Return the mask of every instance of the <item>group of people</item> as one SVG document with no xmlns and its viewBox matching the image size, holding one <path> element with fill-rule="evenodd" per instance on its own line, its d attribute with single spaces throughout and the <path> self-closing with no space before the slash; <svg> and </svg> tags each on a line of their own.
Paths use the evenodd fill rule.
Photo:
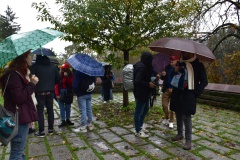
<svg viewBox="0 0 240 160">
<path fill-rule="evenodd" d="M 192 117 L 196 112 L 196 102 L 197 98 L 208 84 L 207 76 L 204 65 L 198 59 L 195 54 L 190 53 L 182 51 L 181 50 L 180 59 L 175 56 L 170 56 L 170 63 L 160 75 L 163 82 L 162 93 L 163 91 L 162 100 L 162 105 L 163 111 L 165 116 L 162 122 L 164 124 L 168 124 L 169 128 L 173 128 L 174 114 L 176 114 L 177 132 L 176 136 L 172 137 L 172 141 L 178 141 L 184 138 L 183 130 L 183 126 L 185 126 L 185 143 L 183 149 L 187 150 L 191 150 L 192 130 Z M 139 137 L 149 137 L 146 130 L 143 126 L 145 118 L 149 110 L 150 99 L 151 91 L 157 87 L 155 83 L 151 81 L 151 77 L 153 72 L 152 61 L 153 58 L 150 52 L 143 52 L 141 56 L 141 60 L 134 65 L 134 73 L 133 78 L 134 88 L 133 93 L 135 98 L 136 104 L 134 116 L 135 130 L 136 131 L 135 135 Z"/>
<path fill-rule="evenodd" d="M 30 50 L 29 50 L 12 61 L 0 78 L 1 87 L 6 89 L 4 92 L 4 107 L 15 114 L 18 107 L 19 113 L 19 127 L 17 136 L 13 138 L 11 142 L 10 159 L 25 159 L 24 151 L 31 122 L 38 122 L 38 130 L 35 135 L 41 137 L 45 137 L 44 110 L 45 106 L 47 110 L 48 134 L 54 134 L 54 119 L 53 100 L 55 94 L 60 110 L 61 122 L 59 127 L 63 127 L 67 125 L 75 125 L 70 121 L 71 109 L 71 103 L 66 103 L 60 100 L 61 95 L 66 91 L 72 91 L 76 92 L 79 109 L 81 114 L 80 127 L 75 129 L 74 132 L 86 132 L 93 129 L 92 120 L 92 110 L 91 106 L 92 94 L 92 90 L 84 90 L 81 88 L 86 79 L 95 83 L 96 79 L 78 71 L 72 71 L 68 63 L 64 63 L 59 69 L 53 64 L 47 56 L 37 54 L 36 63 L 31 66 L 32 62 L 32 55 Z M 162 90 L 163 94 L 162 99 L 162 105 L 165 116 L 163 123 L 168 124 L 170 128 L 173 128 L 174 113 L 176 114 L 177 128 L 177 135 L 171 139 L 177 141 L 183 139 L 183 123 L 185 126 L 185 136 L 186 142 L 183 147 L 186 150 L 191 149 L 192 122 L 191 118 L 196 112 L 196 98 L 200 95 L 204 88 L 208 83 L 205 69 L 202 63 L 197 59 L 195 54 L 191 54 L 183 51 L 179 60 L 177 56 L 172 56 L 170 64 L 162 73 L 159 73 L 157 77 L 164 80 Z M 133 75 L 134 85 L 134 93 L 136 104 L 134 116 L 135 129 L 136 131 L 135 135 L 141 137 L 149 137 L 143 128 L 144 120 L 149 110 L 150 94 L 152 90 L 156 87 L 156 83 L 151 81 L 152 71 L 152 55 L 148 52 L 143 52 L 141 56 L 141 60 L 134 65 L 134 71 Z M 111 100 L 111 90 L 113 86 L 113 82 L 114 76 L 110 67 L 105 67 L 105 73 L 102 78 L 102 90 L 104 102 Z M 32 96 L 35 92 L 36 107 Z"/>
<path fill-rule="evenodd" d="M 4 88 L 4 107 L 8 110 L 15 114 L 18 109 L 19 116 L 19 123 L 18 134 L 10 141 L 10 155 L 9 159 L 13 160 L 21 159 L 25 159 L 24 151 L 30 127 L 34 127 L 33 122 L 38 122 L 38 131 L 33 134 L 39 137 L 45 137 L 45 124 L 44 109 L 46 106 L 48 127 L 48 134 L 54 134 L 54 119 L 53 100 L 55 94 L 60 110 L 61 122 L 59 127 L 63 127 L 67 125 L 75 125 L 70 121 L 71 109 L 71 103 L 63 102 L 60 97 L 66 91 L 73 91 L 76 93 L 79 107 L 81 114 L 81 126 L 73 131 L 78 132 L 86 132 L 86 129 L 93 130 L 92 119 L 92 112 L 91 105 L 92 91 L 82 91 L 80 87 L 85 78 L 90 78 L 94 84 L 95 82 L 95 77 L 91 77 L 78 71 L 72 71 L 68 63 L 64 63 L 59 70 L 57 66 L 51 63 L 50 59 L 44 55 L 37 55 L 36 63 L 32 65 L 32 57 L 33 55 L 30 50 L 12 60 L 0 78 L 1 87 Z"/>
</svg>

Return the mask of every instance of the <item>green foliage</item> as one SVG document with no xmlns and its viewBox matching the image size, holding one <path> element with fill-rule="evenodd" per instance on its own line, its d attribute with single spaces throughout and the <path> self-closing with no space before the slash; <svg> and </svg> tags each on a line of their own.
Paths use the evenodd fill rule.
<svg viewBox="0 0 240 160">
<path fill-rule="evenodd" d="M 207 72 L 210 78 L 210 82 L 217 83 L 229 84 L 238 85 L 240 84 L 240 63 L 239 65 L 240 57 L 240 52 L 234 52 L 230 54 L 224 54 L 222 59 L 218 59 L 213 62 L 208 69 Z"/>
<path fill-rule="evenodd" d="M 0 13 L 0 41 L 9 36 L 16 33 L 21 29 L 20 25 L 15 22 L 14 22 L 18 17 L 15 16 L 15 12 L 14 14 L 13 12 L 9 6 L 7 6 L 7 10 L 5 11 L 6 15 L 1 15 Z"/>
<path fill-rule="evenodd" d="M 50 10 L 48 10 L 46 3 L 33 3 L 33 7 L 38 10 L 40 14 L 38 18 L 43 21 L 48 21 L 55 25 L 57 29 L 68 34 L 64 38 L 64 39 L 80 45 L 82 49 L 89 48 L 94 50 L 98 53 L 102 53 L 106 49 L 112 50 L 129 51 L 134 50 L 139 47 L 146 46 L 152 41 L 161 37 L 178 36 L 187 35 L 183 32 L 189 27 L 189 21 L 190 17 L 194 17 L 197 13 L 200 4 L 196 1 L 183 0 L 183 1 L 176 3 L 166 1 L 150 0 L 146 1 L 140 0 L 124 0 L 118 1 L 104 0 L 102 1 L 96 0 L 76 1 L 62 0 L 56 0 L 57 3 L 62 5 L 61 11 L 63 16 L 62 19 L 54 17 L 50 14 Z"/>
<path fill-rule="evenodd" d="M 116 126 L 122 126 L 134 124 L 133 119 L 134 121 L 134 114 L 135 106 L 135 102 L 130 102 L 128 106 L 126 107 L 122 107 L 122 104 L 118 103 L 110 103 L 106 105 L 94 105 L 92 110 L 93 110 L 94 115 L 97 117 L 97 120 L 102 121 L 104 121 L 109 127 Z M 160 121 L 159 120 L 163 114 L 162 110 L 158 107 L 157 106 L 153 106 L 149 111 L 147 118 L 146 116 L 146 121 L 152 120 L 156 121 Z"/>
<path fill-rule="evenodd" d="M 4 104 L 4 100 L 2 94 L 0 97 L 0 104 L 3 105 Z"/>
</svg>

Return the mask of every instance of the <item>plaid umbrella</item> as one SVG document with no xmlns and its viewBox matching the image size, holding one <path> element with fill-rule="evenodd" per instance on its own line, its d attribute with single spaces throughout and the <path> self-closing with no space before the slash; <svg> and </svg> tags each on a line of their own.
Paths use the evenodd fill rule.
<svg viewBox="0 0 240 160">
<path fill-rule="evenodd" d="M 3 40 L 0 44 L 0 67 L 1 67 L 18 56 L 22 54 L 31 49 L 34 50 L 35 50 L 43 45 L 44 45 L 65 33 L 61 32 L 47 28 L 44 29 L 39 29 L 32 31 L 16 34 L 14 34 L 10 36 Z"/>
<path fill-rule="evenodd" d="M 39 48 L 31 53 L 34 53 L 32 54 L 41 55 L 52 56 L 56 56 L 52 50 L 45 48 L 41 47 Z"/>
<path fill-rule="evenodd" d="M 71 55 L 68 59 L 67 62 L 76 70 L 86 74 L 90 76 L 103 76 L 104 74 L 104 69 L 102 65 L 102 64 L 92 57 L 86 54 L 73 54 L 75 55 Z"/>
</svg>

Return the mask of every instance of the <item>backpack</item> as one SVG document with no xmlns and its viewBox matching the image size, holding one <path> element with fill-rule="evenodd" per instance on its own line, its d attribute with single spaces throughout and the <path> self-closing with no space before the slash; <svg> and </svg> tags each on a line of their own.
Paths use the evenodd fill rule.
<svg viewBox="0 0 240 160">
<path fill-rule="evenodd" d="M 91 77 L 91 76 L 85 74 L 83 77 L 83 78 L 80 85 L 80 91 L 84 93 L 91 93 L 95 88 L 95 77 Z"/>
<path fill-rule="evenodd" d="M 133 64 L 128 64 L 123 68 L 122 73 L 123 77 L 123 81 L 124 89 L 126 90 L 130 90 L 134 88 L 133 81 L 133 75 L 134 69 Z"/>
</svg>

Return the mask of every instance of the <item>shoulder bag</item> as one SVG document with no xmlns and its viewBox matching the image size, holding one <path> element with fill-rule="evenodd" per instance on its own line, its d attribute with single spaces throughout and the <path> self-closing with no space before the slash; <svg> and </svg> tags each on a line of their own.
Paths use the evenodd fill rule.
<svg viewBox="0 0 240 160">
<path fill-rule="evenodd" d="M 7 146 L 10 141 L 18 134 L 18 106 L 15 115 L 11 112 L 7 110 L 1 105 L 0 106 L 0 142 L 1 142 L 3 146 Z M 3 93 L 3 97 L 4 96 L 6 89 L 10 76 L 10 74 L 9 74 L 6 85 L 5 86 Z"/>
</svg>

